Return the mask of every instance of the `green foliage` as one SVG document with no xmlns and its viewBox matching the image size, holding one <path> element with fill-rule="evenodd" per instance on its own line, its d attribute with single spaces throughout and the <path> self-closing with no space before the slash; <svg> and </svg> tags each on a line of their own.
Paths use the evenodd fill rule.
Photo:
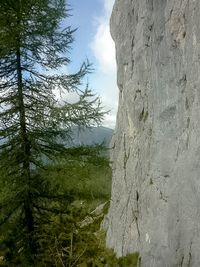
<svg viewBox="0 0 200 267">
<path fill-rule="evenodd" d="M 119 258 L 118 262 L 119 266 L 120 267 L 132 267 L 136 266 L 134 267 L 138 266 L 139 259 L 139 255 L 138 253 L 134 253 L 132 254 L 128 254 L 127 256 Z"/>
<path fill-rule="evenodd" d="M 78 147 L 79 153 L 75 150 L 71 158 L 49 167 L 43 171 L 47 180 L 57 187 L 57 193 L 67 195 L 66 199 L 59 200 L 55 199 L 51 204 L 51 208 L 59 211 L 58 213 L 54 212 L 48 215 L 48 222 L 41 224 L 36 232 L 37 236 L 37 242 L 38 251 L 35 263 L 35 267 L 56 266 L 71 266 L 88 267 L 92 266 L 97 267 L 105 266 L 112 267 L 133 267 L 137 265 L 138 254 L 132 254 L 123 258 L 117 259 L 113 251 L 105 248 L 105 233 L 100 230 L 100 225 L 104 216 L 107 212 L 109 204 L 111 180 L 111 173 L 108 162 L 105 158 L 94 156 L 94 148 L 86 147 L 84 151 L 92 150 L 88 157 L 84 156 L 80 163 L 80 150 L 84 149 Z M 17 232 L 14 233 L 14 237 L 12 239 L 13 231 L 6 231 L 0 236 L 1 244 L 1 251 L 4 252 L 0 256 L 4 256 L 4 266 L 23 266 L 24 260 L 17 251 L 12 249 L 16 246 L 10 245 L 16 238 Z M 102 208 L 95 212 L 93 211 L 97 206 Z M 69 204 L 69 193 L 72 201 Z M 61 213 L 62 209 L 66 213 Z M 106 205 L 98 206 L 103 203 Z"/>
<path fill-rule="evenodd" d="M 82 227 L 80 222 L 88 215 L 87 209 L 87 205 L 80 205 L 79 208 L 72 205 L 71 208 L 71 213 L 68 218 L 57 219 L 43 231 L 44 240 L 47 251 L 43 251 L 38 260 L 38 266 L 57 266 L 98 267 L 102 267 L 106 266 L 111 267 L 132 267 L 137 266 L 138 254 L 130 254 L 125 257 L 117 259 L 115 253 L 111 250 L 105 248 L 105 233 L 99 230 L 102 217 L 93 217 L 93 223 L 89 223 Z"/>
<path fill-rule="evenodd" d="M 64 27 L 62 22 L 68 14 L 64 0 L 2 0 L 0 4 L 0 164 L 3 175 L 0 180 L 1 186 L 0 190 L 2 195 L 0 199 L 0 230 L 5 233 L 5 239 L 11 240 L 9 254 L 10 260 L 17 251 L 21 262 L 28 266 L 33 266 L 37 253 L 38 235 L 37 230 L 51 220 L 52 213 L 58 214 L 62 212 L 64 197 L 68 205 L 73 197 L 69 190 L 66 194 L 58 192 L 56 184 L 47 179 L 43 171 L 45 167 L 45 159 L 54 161 L 67 153 L 66 148 L 57 141 L 62 138 L 63 128 L 70 138 L 71 128 L 75 126 L 89 126 L 99 124 L 104 116 L 99 99 L 94 96 L 88 86 L 82 86 L 83 78 L 92 70 L 89 62 L 84 62 L 75 74 L 67 74 L 62 70 L 71 62 L 67 54 L 72 44 L 74 31 L 70 26 Z M 59 102 L 55 96 L 55 89 L 65 94 L 65 98 Z M 79 99 L 72 104 L 68 99 L 69 93 L 75 93 Z"/>
<path fill-rule="evenodd" d="M 100 214 L 91 211 L 91 207 L 88 203 L 88 201 L 75 201 L 70 206 L 70 212 L 67 216 L 55 217 L 52 223 L 47 225 L 41 232 L 43 239 L 46 244 L 42 244 L 42 248 L 48 248 L 38 257 L 38 266 L 60 266 L 99 267 L 107 266 L 110 267 L 132 267 L 137 266 L 138 258 L 138 253 L 130 254 L 124 257 L 118 259 L 113 251 L 105 247 L 105 233 L 100 228 L 103 217 L 107 212 L 108 205 L 106 203 Z"/>
<path fill-rule="evenodd" d="M 42 189 L 40 193 L 41 200 L 36 202 L 35 208 L 38 208 L 37 216 L 34 221 L 37 222 L 37 228 L 35 228 L 34 234 L 36 242 L 37 250 L 45 250 L 45 243 L 41 248 L 40 245 L 42 236 L 41 231 L 48 229 L 52 227 L 52 222 L 57 223 L 58 218 L 64 220 L 77 220 L 78 218 L 73 219 L 76 210 L 80 211 L 80 203 L 83 203 L 87 210 L 85 208 L 80 215 L 84 212 L 84 216 L 99 204 L 106 201 L 110 198 L 111 172 L 108 164 L 108 160 L 98 155 L 99 151 L 99 148 L 90 147 L 80 148 L 70 148 L 66 155 L 66 159 L 61 158 L 59 163 L 48 166 L 41 171 L 40 175 L 44 177 L 45 183 L 42 184 Z M 14 264 L 15 267 L 19 261 L 21 265 L 24 261 L 23 254 L 20 256 L 18 251 L 22 252 L 24 248 L 23 234 L 20 230 L 21 221 L 20 214 L 13 213 L 10 219 L 6 224 L 2 226 L 2 235 L 0 235 L 0 250 L 4 252 L 2 256 L 5 255 L 10 264 Z M 2 192 L 0 199 L 0 203 L 3 202 L 6 197 L 10 197 L 10 189 L 5 186 L 0 187 Z M 74 209 L 72 217 L 71 211 L 72 207 Z M 13 198 L 15 201 L 15 194 Z"/>
<path fill-rule="evenodd" d="M 89 218 L 93 218 L 94 222 L 82 227 L 81 226 L 82 223 L 96 206 L 103 202 L 108 201 L 110 197 L 111 177 L 111 171 L 108 164 L 108 160 L 101 157 L 97 157 L 94 152 L 94 148 L 84 147 L 86 148 L 77 148 L 69 160 L 69 153 L 66 161 L 64 161 L 58 165 L 50 166 L 47 173 L 48 175 L 47 179 L 57 184 L 58 188 L 62 187 L 65 192 L 71 192 L 75 199 L 68 207 L 68 214 L 60 217 L 54 217 L 52 224 L 45 225 L 41 232 L 40 241 L 42 236 L 47 243 L 42 245 L 42 251 L 43 251 L 38 260 L 42 266 L 49 266 L 53 263 L 57 266 L 79 266 L 79 264 L 88 263 L 96 263 L 101 261 L 99 259 L 103 257 L 104 251 L 104 234 L 99 231 L 101 221 L 103 216 L 107 209 L 103 209 L 101 214 L 97 216 L 89 216 Z M 85 155 L 82 156 L 80 161 L 80 154 Z M 44 247 L 48 249 L 45 252 Z M 91 153 L 87 153 L 89 149 Z"/>
<path fill-rule="evenodd" d="M 101 146 L 97 146 L 95 147 L 78 147 L 73 149 L 71 148 L 68 149 L 65 159 L 61 160 L 57 164 L 51 165 L 45 170 L 42 173 L 46 180 L 53 184 L 57 187 L 58 192 L 62 193 L 64 189 L 65 194 L 69 194 L 73 195 L 76 200 L 83 199 L 89 201 L 90 205 L 94 207 L 100 203 L 106 201 L 110 198 L 111 186 L 111 172 L 108 160 L 100 155 L 100 151 L 102 152 Z"/>
</svg>

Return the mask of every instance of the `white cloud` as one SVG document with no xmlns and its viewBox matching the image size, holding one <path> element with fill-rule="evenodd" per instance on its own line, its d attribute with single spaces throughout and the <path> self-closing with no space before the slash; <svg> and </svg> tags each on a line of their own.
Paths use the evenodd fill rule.
<svg viewBox="0 0 200 267">
<path fill-rule="evenodd" d="M 110 34 L 109 21 L 112 9 L 114 2 L 114 0 L 103 0 L 103 4 L 104 8 L 103 15 L 100 17 L 96 18 L 97 26 L 97 30 L 93 40 L 91 44 L 91 46 L 93 53 L 98 61 L 100 70 L 105 73 L 111 72 L 112 73 L 114 72 L 116 68 L 115 53 L 115 46 Z"/>
<path fill-rule="evenodd" d="M 91 43 L 91 48 L 94 55 L 97 61 L 97 65 L 96 72 L 100 78 L 99 78 L 98 82 L 102 88 L 100 93 L 102 100 L 103 104 L 107 110 L 111 110 L 110 114 L 105 117 L 104 125 L 109 127 L 114 128 L 117 109 L 118 99 L 118 90 L 116 84 L 116 67 L 115 50 L 115 46 L 110 34 L 109 21 L 114 1 L 115 0 L 102 0 L 104 9 L 103 11 L 103 15 L 95 19 L 96 25 L 97 23 L 97 28 L 96 33 Z"/>
<path fill-rule="evenodd" d="M 113 40 L 111 39 L 108 22 L 107 19 L 101 19 L 94 39 L 91 46 L 94 54 L 99 64 L 99 67 L 102 72 L 107 73 L 113 73 L 114 69 L 116 68 L 115 57 L 115 48 Z"/>
<path fill-rule="evenodd" d="M 115 128 L 116 120 L 116 115 L 114 114 L 109 114 L 105 116 L 105 120 L 104 121 L 103 126 L 106 127 L 113 129 Z"/>
</svg>

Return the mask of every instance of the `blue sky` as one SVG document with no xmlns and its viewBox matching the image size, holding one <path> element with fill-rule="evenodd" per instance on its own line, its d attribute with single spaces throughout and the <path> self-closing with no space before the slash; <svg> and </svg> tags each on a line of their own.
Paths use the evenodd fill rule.
<svg viewBox="0 0 200 267">
<path fill-rule="evenodd" d="M 72 16 L 66 22 L 74 28 L 78 28 L 74 35 L 75 40 L 72 46 L 71 57 L 72 64 L 68 67 L 70 71 L 76 71 L 82 62 L 87 58 L 93 63 L 94 73 L 88 76 L 88 78 L 90 87 L 96 94 L 100 96 L 103 105 L 106 109 L 111 111 L 106 117 L 102 125 L 109 127 L 114 128 L 117 108 L 118 94 L 118 90 L 116 84 L 116 75 L 115 52 L 114 44 L 110 36 L 109 29 L 109 21 L 114 0 L 68 0 L 71 10 Z"/>
<path fill-rule="evenodd" d="M 103 1 L 101 0 L 68 0 L 68 3 L 70 3 L 70 7 L 72 8 L 71 13 L 72 15 L 68 21 L 72 26 L 73 28 L 77 28 L 77 30 L 74 35 L 75 39 L 73 46 L 72 54 L 73 64 L 74 65 L 78 64 L 78 61 L 84 60 L 87 56 L 93 62 L 95 62 L 95 58 L 91 52 L 90 47 L 90 43 L 96 33 L 97 23 L 95 22 L 95 18 L 97 18 L 102 12 L 103 14 Z"/>
</svg>

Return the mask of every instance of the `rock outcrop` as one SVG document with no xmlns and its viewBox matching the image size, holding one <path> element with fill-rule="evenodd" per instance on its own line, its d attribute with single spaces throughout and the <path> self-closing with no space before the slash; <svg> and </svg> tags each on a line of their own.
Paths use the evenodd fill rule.
<svg viewBox="0 0 200 267">
<path fill-rule="evenodd" d="M 112 142 L 113 150 L 112 156 L 113 176 L 113 182 L 111 204 L 108 215 L 104 223 L 107 227 L 107 245 L 115 250 L 119 256 L 125 255 L 130 252 L 139 251 L 141 258 L 141 267 L 170 267 L 185 266 L 200 267 L 200 261 L 200 0 L 116 0 L 111 19 L 111 32 L 116 45 L 116 53 L 118 69 L 119 105 L 115 134 Z"/>
</svg>

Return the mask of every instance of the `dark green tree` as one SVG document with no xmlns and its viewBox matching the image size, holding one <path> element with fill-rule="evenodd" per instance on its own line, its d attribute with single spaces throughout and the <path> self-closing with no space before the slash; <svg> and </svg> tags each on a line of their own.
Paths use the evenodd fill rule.
<svg viewBox="0 0 200 267">
<path fill-rule="evenodd" d="M 73 39 L 73 28 L 63 26 L 63 21 L 68 15 L 65 0 L 0 0 L 0 136 L 1 142 L 0 147 L 1 187 L 0 208 L 1 212 L 0 219 L 0 227 L 5 234 L 14 236 L 13 243 L 8 245 L 18 250 L 18 254 L 24 257 L 25 266 L 34 265 L 34 258 L 37 248 L 37 229 L 46 213 L 57 209 L 46 205 L 47 201 L 57 197 L 46 181 L 44 176 L 41 177 L 39 169 L 44 167 L 43 160 L 47 158 L 53 160 L 66 151 L 65 147 L 58 142 L 63 133 L 63 128 L 70 135 L 70 129 L 74 126 L 88 126 L 100 123 L 104 115 L 98 98 L 94 97 L 88 86 L 83 90 L 82 79 L 91 71 L 89 62 L 84 62 L 76 74 L 58 74 L 60 68 L 71 63 L 68 55 Z M 75 92 L 79 99 L 74 103 L 67 102 L 67 97 L 60 103 L 55 96 L 55 90 L 68 93 Z M 14 232 L 5 232 L 9 224 Z"/>
</svg>

